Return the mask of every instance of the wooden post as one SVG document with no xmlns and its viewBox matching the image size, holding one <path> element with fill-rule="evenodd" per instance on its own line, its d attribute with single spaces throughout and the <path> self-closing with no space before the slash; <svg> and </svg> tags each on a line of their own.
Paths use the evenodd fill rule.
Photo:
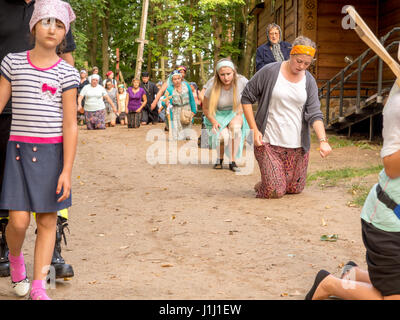
<svg viewBox="0 0 400 320">
<path fill-rule="evenodd" d="M 118 83 L 119 81 L 119 67 L 120 57 L 119 48 L 117 48 L 116 51 L 116 79 Z"/>
<path fill-rule="evenodd" d="M 161 67 L 159 68 L 153 68 L 152 70 L 157 72 L 161 72 L 161 77 L 163 82 L 167 81 L 166 80 L 166 72 L 169 72 L 174 70 L 175 69 L 165 68 L 165 60 L 169 59 L 166 57 L 161 57 L 160 59 L 160 63 Z"/>
<path fill-rule="evenodd" d="M 206 64 L 210 64 L 211 63 L 207 60 L 208 61 L 203 61 L 201 53 L 198 53 L 199 58 L 199 62 L 193 63 L 193 65 L 200 65 L 200 78 L 203 85 L 207 82 L 206 74 L 204 69 L 204 65 Z"/>
<path fill-rule="evenodd" d="M 145 40 L 146 29 L 148 12 L 149 0 L 143 0 L 142 14 L 139 39 L 135 39 L 139 44 L 137 57 L 137 61 L 135 73 L 135 77 L 139 79 L 140 79 L 140 76 L 143 62 L 144 44 L 148 44 L 148 40 Z"/>
</svg>

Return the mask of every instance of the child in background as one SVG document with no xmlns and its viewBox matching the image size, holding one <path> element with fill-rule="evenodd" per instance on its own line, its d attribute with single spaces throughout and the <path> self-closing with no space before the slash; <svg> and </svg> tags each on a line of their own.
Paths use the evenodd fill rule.
<svg viewBox="0 0 400 320">
<path fill-rule="evenodd" d="M 8 144 L 5 174 L 0 200 L 0 208 L 9 210 L 9 221 L 6 232 L 9 248 L 9 256 L 12 285 L 17 295 L 24 296 L 29 292 L 30 283 L 27 277 L 22 249 L 26 231 L 30 223 L 30 212 L 36 212 L 37 232 L 34 256 L 34 273 L 30 297 L 34 300 L 49 300 L 45 287 L 45 281 L 51 261 L 55 243 L 57 216 L 57 211 L 71 207 L 71 174 L 77 146 L 76 98 L 79 81 L 78 71 L 57 56 L 56 49 L 63 42 L 75 15 L 69 4 L 59 0 L 37 0 L 30 24 L 30 30 L 35 38 L 35 48 L 29 51 L 8 54 L 1 63 L 0 98 L 0 113 L 12 95 L 12 121 L 10 138 Z M 13 85 L 18 82 L 19 90 L 15 90 Z"/>
<path fill-rule="evenodd" d="M 117 96 L 118 96 L 117 100 L 118 104 L 118 111 L 120 124 L 124 126 L 127 121 L 127 115 L 126 113 L 128 101 L 128 95 L 125 89 L 125 88 L 124 84 L 120 84 L 118 87 L 118 91 Z"/>
</svg>

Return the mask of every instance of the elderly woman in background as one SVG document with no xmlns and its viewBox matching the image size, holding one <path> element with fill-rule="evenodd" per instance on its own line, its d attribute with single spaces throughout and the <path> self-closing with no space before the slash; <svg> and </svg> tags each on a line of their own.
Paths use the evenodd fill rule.
<svg viewBox="0 0 400 320">
<path fill-rule="evenodd" d="M 108 126 L 114 127 L 116 124 L 116 119 L 118 115 L 118 110 L 113 108 L 106 98 L 104 98 L 105 100 L 106 114 L 105 122 L 107 127 Z M 117 95 L 117 90 L 113 85 L 112 79 L 109 79 L 105 80 L 105 88 L 108 96 L 112 101 L 114 105 L 114 106 L 118 106 Z"/>
<path fill-rule="evenodd" d="M 305 186 L 310 146 L 310 135 L 309 126 L 313 127 L 319 141 L 320 157 L 327 157 L 331 151 L 325 132 L 318 94 L 318 89 L 315 79 L 307 70 L 313 61 L 316 49 L 316 44 L 306 37 L 301 36 L 295 39 L 289 61 L 271 63 L 255 74 L 244 89 L 241 100 L 246 118 L 254 134 L 255 156 L 260 168 L 261 180 L 255 187 L 258 198 L 279 198 L 288 193 L 301 193 Z M 252 105 L 258 101 L 258 112 L 254 118 Z"/>
<path fill-rule="evenodd" d="M 291 49 L 291 44 L 282 40 L 282 31 L 278 24 L 273 23 L 268 25 L 266 30 L 268 42 L 264 44 L 257 48 L 256 55 L 256 71 L 260 70 L 264 66 L 270 63 L 277 62 L 281 62 L 287 60 L 289 57 Z"/>
<path fill-rule="evenodd" d="M 167 99 L 163 105 L 166 105 L 170 114 L 172 134 L 172 138 L 175 140 L 190 140 L 190 132 L 188 131 L 192 126 L 193 118 L 197 111 L 196 105 L 190 85 L 185 81 L 183 81 L 183 77 L 181 71 L 176 70 L 171 73 L 170 78 L 172 85 L 168 87 L 165 93 Z"/>
<path fill-rule="evenodd" d="M 228 141 L 227 145 L 228 153 L 230 157 L 229 165 L 229 169 L 235 172 L 240 171 L 235 161 L 237 157 L 241 157 L 244 142 L 246 134 L 245 130 L 249 128 L 246 119 L 244 118 L 242 106 L 240 100 L 242 92 L 248 81 L 244 76 L 238 75 L 235 67 L 231 60 L 227 59 L 222 59 L 217 62 L 215 74 L 211 81 L 207 82 L 207 88 L 204 95 L 203 106 L 203 111 L 205 116 L 204 121 L 205 126 L 208 130 L 209 144 L 214 148 L 220 146 L 219 154 L 217 162 L 214 166 L 215 169 L 222 169 L 225 150 L 223 141 Z"/>
<path fill-rule="evenodd" d="M 100 75 L 95 74 L 91 76 L 91 82 L 83 88 L 79 94 L 78 99 L 78 111 L 82 112 L 83 108 L 82 103 L 83 98 L 85 98 L 85 103 L 84 108 L 87 127 L 88 130 L 99 129 L 106 129 L 105 120 L 106 112 L 103 97 L 109 102 L 115 112 L 117 112 L 117 109 L 115 105 L 108 95 L 106 90 L 99 83 Z"/>
</svg>

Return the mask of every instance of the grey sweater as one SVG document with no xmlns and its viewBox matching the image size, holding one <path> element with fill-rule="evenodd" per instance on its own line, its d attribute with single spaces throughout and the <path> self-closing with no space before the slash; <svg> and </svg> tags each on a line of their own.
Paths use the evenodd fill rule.
<svg viewBox="0 0 400 320">
<path fill-rule="evenodd" d="M 277 62 L 266 65 L 261 69 L 250 79 L 242 93 L 241 104 L 253 104 L 258 102 L 258 107 L 255 119 L 258 130 L 262 133 L 264 133 L 267 125 L 268 113 L 271 95 L 278 78 L 282 62 Z M 320 102 L 318 96 L 318 88 L 314 77 L 306 70 L 306 83 L 307 99 L 303 109 L 303 115 L 301 135 L 301 139 L 302 147 L 306 153 L 310 148 L 310 126 L 317 120 L 323 120 L 323 115 L 320 109 Z"/>
</svg>

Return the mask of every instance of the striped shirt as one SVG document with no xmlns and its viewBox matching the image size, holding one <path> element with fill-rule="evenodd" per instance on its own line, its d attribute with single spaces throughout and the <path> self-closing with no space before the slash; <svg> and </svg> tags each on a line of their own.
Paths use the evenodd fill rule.
<svg viewBox="0 0 400 320">
<path fill-rule="evenodd" d="M 48 68 L 44 69 L 34 66 L 29 57 L 29 51 L 18 53 L 10 53 L 3 60 L 1 64 L 1 75 L 5 77 L 11 84 L 12 92 L 12 120 L 10 137 L 10 141 L 15 141 L 33 143 L 58 143 L 62 142 L 63 130 L 63 116 L 62 93 L 68 90 L 79 86 L 79 74 L 76 69 L 61 59 L 54 65 Z"/>
</svg>

